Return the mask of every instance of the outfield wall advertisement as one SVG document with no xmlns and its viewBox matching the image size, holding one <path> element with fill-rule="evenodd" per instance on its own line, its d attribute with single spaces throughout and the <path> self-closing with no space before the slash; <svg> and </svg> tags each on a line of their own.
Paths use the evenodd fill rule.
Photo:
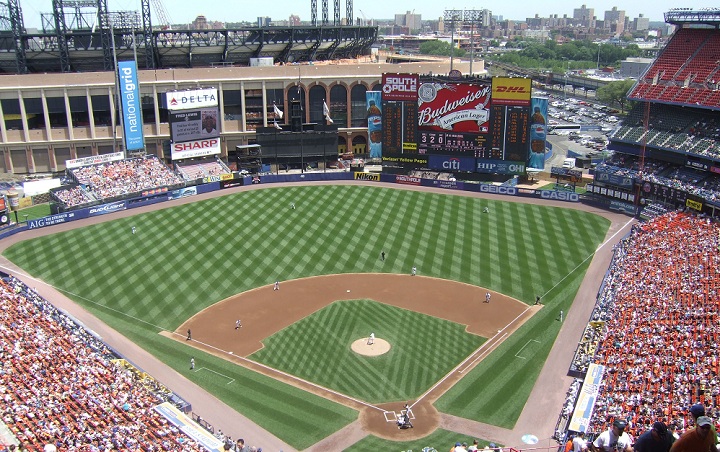
<svg viewBox="0 0 720 452">
<path fill-rule="evenodd" d="M 120 61 L 118 64 L 118 74 L 124 129 L 124 141 L 126 150 L 131 151 L 144 149 L 144 140 L 138 81 L 137 80 L 137 67 L 134 61 Z"/>
</svg>

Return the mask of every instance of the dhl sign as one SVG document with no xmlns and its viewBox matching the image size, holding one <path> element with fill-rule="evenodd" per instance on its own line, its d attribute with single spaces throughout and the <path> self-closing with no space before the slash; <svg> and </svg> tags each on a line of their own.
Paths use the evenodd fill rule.
<svg viewBox="0 0 720 452">
<path fill-rule="evenodd" d="M 527 78 L 494 77 L 492 80 L 492 101 L 493 105 L 510 105 L 529 106 L 531 95 L 531 79 Z"/>
</svg>

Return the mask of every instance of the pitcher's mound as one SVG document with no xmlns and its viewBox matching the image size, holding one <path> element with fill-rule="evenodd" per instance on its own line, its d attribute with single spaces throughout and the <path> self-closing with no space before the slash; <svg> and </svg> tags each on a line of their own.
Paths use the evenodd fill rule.
<svg viewBox="0 0 720 452">
<path fill-rule="evenodd" d="M 368 338 L 362 338 L 354 341 L 351 345 L 351 349 L 355 352 L 361 355 L 368 356 L 378 356 L 387 353 L 391 347 L 390 343 L 383 339 L 377 338 L 374 339 L 374 343 L 371 345 L 368 344 Z"/>
</svg>

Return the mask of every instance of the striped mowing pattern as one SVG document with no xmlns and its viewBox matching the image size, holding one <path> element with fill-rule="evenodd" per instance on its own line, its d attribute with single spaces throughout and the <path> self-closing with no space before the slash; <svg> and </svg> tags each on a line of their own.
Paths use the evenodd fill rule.
<svg viewBox="0 0 720 452">
<path fill-rule="evenodd" d="M 225 196 L 39 238 L 14 245 L 3 254 L 28 272 L 70 293 L 71 297 L 178 371 L 186 373 L 187 351 L 183 345 L 157 336 L 158 329 L 172 330 L 198 311 L 233 294 L 281 280 L 324 274 L 359 272 L 408 273 L 414 264 L 420 274 L 481 285 L 530 303 L 539 295 L 550 290 L 592 253 L 608 228 L 609 222 L 601 217 L 578 211 L 498 201 L 365 186 L 322 186 L 271 187 Z M 581 265 L 581 272 L 559 285 L 543 301 L 554 309 L 543 309 L 501 349 L 469 375 L 437 405 L 442 411 L 503 425 L 515 422 L 559 328 L 554 308 L 568 309 L 584 271 Z M 328 410 L 328 402 L 293 389 L 237 391 L 229 387 L 226 379 L 207 374 L 192 374 L 190 378 L 300 450 L 348 423 L 350 418 L 344 410 Z M 195 358 L 236 379 L 240 385 L 262 380 L 261 387 L 278 388 L 278 383 L 211 356 L 198 354 Z M 543 353 L 521 363 L 510 358 L 527 340 L 540 338 L 544 346 Z M 427 388 L 427 383 L 413 378 L 403 382 L 392 380 L 394 394 L 416 394 Z M 402 366 L 415 370 L 429 352 L 422 350 L 401 356 Z M 498 388 L 485 386 L 488 374 L 503 385 Z M 378 258 L 382 249 L 388 254 L 385 263 Z M 365 329 L 355 332 L 361 337 L 370 333 Z M 304 424 L 311 421 L 316 428 L 306 429 Z M 490 213 L 482 214 L 483 206 L 489 206 Z M 131 235 L 130 227 L 137 227 L 137 235 Z"/>
<path fill-rule="evenodd" d="M 413 399 L 436 382 L 486 340 L 466 332 L 463 325 L 368 300 L 353 300 L 334 303 L 264 340 L 265 347 L 250 358 L 337 391 L 371 403 Z M 357 339 L 368 337 L 374 331 L 378 337 L 389 341 L 392 347 L 388 353 L 375 357 L 365 357 L 350 352 L 350 344 Z"/>
</svg>

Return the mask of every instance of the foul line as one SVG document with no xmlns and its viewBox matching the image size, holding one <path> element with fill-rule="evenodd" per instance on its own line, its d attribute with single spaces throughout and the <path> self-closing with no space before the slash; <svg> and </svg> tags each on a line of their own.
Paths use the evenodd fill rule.
<svg viewBox="0 0 720 452">
<path fill-rule="evenodd" d="M 226 382 L 227 386 L 235 381 L 235 379 L 221 373 L 215 371 L 211 369 L 204 367 L 202 367 L 198 369 L 194 372 L 199 372 L 200 370 L 204 370 L 215 373 L 216 374 L 226 378 L 230 380 L 227 384 Z"/>
<path fill-rule="evenodd" d="M 619 234 L 631 223 L 636 220 L 630 219 L 620 228 L 611 236 L 597 247 L 596 250 L 591 253 L 565 276 L 552 287 L 545 292 L 541 297 L 543 298 L 549 293 L 553 290 L 560 285 L 579 268 L 583 265 L 596 254 L 599 250 L 605 246 L 611 241 Z"/>
<path fill-rule="evenodd" d="M 534 340 L 529 340 L 526 344 L 521 347 L 515 355 L 515 357 L 522 359 L 528 359 L 519 355 L 522 350 L 531 342 L 541 343 L 539 341 L 532 339 Z"/>
<path fill-rule="evenodd" d="M 463 366 L 472 358 L 487 346 L 490 344 L 495 342 L 498 336 L 503 337 L 507 335 L 507 332 L 503 333 L 507 328 L 531 309 L 530 307 L 526 307 L 526 309 L 500 330 L 490 339 L 483 344 L 449 372 L 442 378 L 432 386 L 416 400 L 413 406 L 418 403 L 439 386 L 447 380 L 450 376 L 456 372 L 461 373 L 471 367 L 472 363 L 476 362 L 481 357 L 476 357 L 471 364 L 464 368 L 462 372 L 458 370 Z"/>
<path fill-rule="evenodd" d="M 387 411 L 376 406 L 325 387 L 316 384 L 295 376 L 240 356 L 234 355 L 233 353 L 193 339 L 192 341 L 210 349 L 230 355 L 232 357 L 260 367 L 269 371 L 277 373 L 285 377 L 337 396 L 382 412 Z M 4 270 L 11 274 L 17 275 L 39 283 L 63 293 L 71 295 L 84 300 L 99 307 L 119 314 L 126 317 L 153 327 L 162 332 L 166 332 L 179 337 L 184 338 L 183 334 L 168 330 L 162 327 L 130 315 L 126 313 L 99 303 L 77 294 L 61 289 L 25 273 L 0 265 L 0 269 Z M 74 319 L 79 321 L 76 317 L 62 310 Z"/>
</svg>

